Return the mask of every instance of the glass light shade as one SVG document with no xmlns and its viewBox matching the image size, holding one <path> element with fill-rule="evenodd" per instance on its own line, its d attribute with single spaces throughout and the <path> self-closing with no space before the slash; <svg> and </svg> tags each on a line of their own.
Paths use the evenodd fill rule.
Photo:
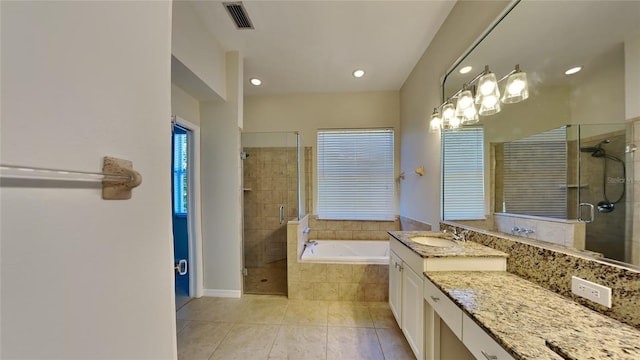
<svg viewBox="0 0 640 360">
<path fill-rule="evenodd" d="M 506 82 L 504 93 L 501 100 L 503 103 L 508 104 L 516 103 L 527 99 L 529 95 L 528 90 L 528 83 L 526 73 L 521 71 L 516 71 L 507 78 L 507 84 Z"/>
<path fill-rule="evenodd" d="M 478 89 L 476 97 L 476 103 L 480 104 L 479 115 L 485 116 L 497 113 L 501 110 L 500 105 L 500 95 L 497 80 L 495 74 L 489 71 L 488 66 L 485 69 L 485 74 L 480 77 L 478 83 Z"/>
<path fill-rule="evenodd" d="M 453 118 L 449 120 L 448 127 L 448 129 L 454 130 L 460 128 L 461 126 L 461 122 L 460 118 L 456 117 L 453 117 Z"/>
<path fill-rule="evenodd" d="M 462 125 L 466 125 L 475 123 L 479 121 L 477 111 L 474 103 L 474 99 L 471 90 L 464 90 L 459 96 L 456 109 L 456 117 L 459 118 Z"/>
<path fill-rule="evenodd" d="M 479 122 L 479 120 L 478 113 L 476 109 L 475 104 L 472 103 L 471 106 L 466 109 L 463 114 L 461 118 L 462 124 L 465 125 L 470 125 Z"/>
<path fill-rule="evenodd" d="M 438 132 L 441 128 L 442 124 L 442 120 L 439 113 L 436 108 L 434 111 L 431 116 L 431 119 L 429 125 L 429 131 L 430 133 L 434 133 Z"/>
<path fill-rule="evenodd" d="M 459 95 L 456 107 L 456 111 L 455 115 L 459 117 L 461 117 L 469 107 L 473 106 L 473 96 L 470 90 L 464 90 Z"/>
<path fill-rule="evenodd" d="M 447 102 L 442 108 L 442 118 L 444 122 L 448 121 L 454 117 L 455 115 L 455 109 L 453 104 L 449 102 Z"/>
<path fill-rule="evenodd" d="M 490 95 L 482 97 L 480 105 L 479 114 L 483 116 L 492 115 L 497 113 L 501 111 L 501 107 L 499 99 L 499 96 Z"/>
</svg>

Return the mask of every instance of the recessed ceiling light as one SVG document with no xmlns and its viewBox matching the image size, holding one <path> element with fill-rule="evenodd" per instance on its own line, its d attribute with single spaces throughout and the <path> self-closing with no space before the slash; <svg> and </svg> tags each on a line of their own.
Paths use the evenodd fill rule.
<svg viewBox="0 0 640 360">
<path fill-rule="evenodd" d="M 365 71 L 360 69 L 356 69 L 358 70 L 354 70 L 352 74 L 353 74 L 354 77 L 359 78 L 363 77 L 365 75 Z"/>
<path fill-rule="evenodd" d="M 250 81 L 251 84 L 255 86 L 259 86 L 263 83 L 262 82 L 260 79 L 256 78 L 251 78 Z"/>
<path fill-rule="evenodd" d="M 571 75 L 576 73 L 582 70 L 582 67 L 578 66 L 577 67 L 573 67 L 565 71 L 566 76 L 567 75 Z"/>
<path fill-rule="evenodd" d="M 472 69 L 472 67 L 470 66 L 466 66 L 462 68 L 459 71 L 460 74 L 464 74 L 469 73 Z"/>
</svg>

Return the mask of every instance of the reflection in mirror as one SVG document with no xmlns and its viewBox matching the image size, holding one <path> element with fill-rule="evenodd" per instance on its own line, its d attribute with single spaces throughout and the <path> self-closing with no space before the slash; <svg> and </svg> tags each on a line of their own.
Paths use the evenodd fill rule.
<svg viewBox="0 0 640 360">
<path fill-rule="evenodd" d="M 551 2 L 522 1 L 513 3 L 502 20 L 447 72 L 443 86 L 443 100 L 455 93 L 488 63 L 496 74 L 508 74 L 517 63 L 528 76 L 529 98 L 517 104 L 503 104 L 499 113 L 480 117 L 478 123 L 467 127 L 482 129 L 484 161 L 475 162 L 482 165 L 483 180 L 465 181 L 470 186 L 484 186 L 484 216 L 460 216 L 449 210 L 447 182 L 456 181 L 456 189 L 464 189 L 462 175 L 453 173 L 447 161 L 455 158 L 446 145 L 458 137 L 454 131 L 443 131 L 443 219 L 551 242 L 575 248 L 593 251 L 615 260 L 640 265 L 640 229 L 633 230 L 634 224 L 640 224 L 640 205 L 640 186 L 634 178 L 634 166 L 639 166 L 640 159 L 634 158 L 635 142 L 640 142 L 640 55 L 640 1 L 557 1 Z M 565 71 L 574 67 L 581 67 L 580 71 L 567 75 Z M 461 74 L 460 69 L 471 66 L 471 73 Z M 499 90 L 504 91 L 505 84 L 501 81 Z"/>
</svg>

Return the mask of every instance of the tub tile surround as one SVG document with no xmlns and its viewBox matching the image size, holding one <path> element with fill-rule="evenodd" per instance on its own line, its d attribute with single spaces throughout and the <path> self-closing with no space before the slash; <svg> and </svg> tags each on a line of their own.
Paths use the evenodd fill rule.
<svg viewBox="0 0 640 360">
<path fill-rule="evenodd" d="M 513 274 L 505 272 L 475 272 L 426 272 L 426 276 L 449 297 L 467 314 L 517 359 L 558 359 L 557 353 L 568 359 L 590 359 L 597 358 L 640 359 L 640 331 L 601 314 L 592 311 L 572 301 Z"/>
<path fill-rule="evenodd" d="M 588 256 L 599 255 L 587 251 L 571 250 L 538 240 L 522 238 L 473 228 L 461 227 L 457 224 L 442 222 L 441 227 L 455 227 L 458 231 L 469 230 L 466 239 L 510 254 L 507 260 L 507 272 L 514 274 L 596 311 L 619 321 L 640 329 L 640 275 L 639 271 L 596 260 Z M 612 288 L 612 308 L 607 308 L 580 297 L 575 296 L 571 291 L 571 276 L 575 276 Z"/>
<path fill-rule="evenodd" d="M 400 228 L 400 223 L 399 219 L 392 221 L 372 221 L 350 220 L 328 220 L 320 219 L 315 215 L 309 215 L 309 226 L 311 230 L 309 235 L 309 239 L 318 240 L 387 240 L 388 236 L 387 231 L 392 231 Z"/>
<path fill-rule="evenodd" d="M 365 240 L 366 236 L 382 232 L 386 235 L 383 240 L 389 240 L 386 231 L 381 229 L 397 227 L 400 221 L 354 221 L 320 220 L 313 216 L 307 215 L 299 221 L 290 221 L 287 228 L 288 234 L 288 262 L 287 266 L 288 284 L 288 295 L 290 299 L 305 300 L 356 301 L 388 301 L 388 265 L 325 264 L 303 263 L 299 261 L 304 248 L 304 243 L 309 239 L 317 239 L 318 234 L 323 234 L 323 231 L 333 232 L 332 235 L 336 234 L 348 233 L 348 240 Z M 304 230 L 310 226 L 312 230 L 309 234 L 305 234 Z M 336 236 L 330 239 L 340 240 Z M 316 227 L 315 234 L 312 226 Z M 376 238 L 367 238 L 368 241 Z"/>
</svg>

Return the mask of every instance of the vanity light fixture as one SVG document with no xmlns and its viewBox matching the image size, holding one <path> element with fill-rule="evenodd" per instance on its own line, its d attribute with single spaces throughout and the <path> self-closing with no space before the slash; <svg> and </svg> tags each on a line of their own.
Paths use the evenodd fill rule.
<svg viewBox="0 0 640 360">
<path fill-rule="evenodd" d="M 474 102 L 474 98 L 471 90 L 469 90 L 465 84 L 463 88 L 463 91 L 459 94 L 456 109 L 456 117 L 461 120 L 461 124 L 466 125 L 477 123 L 479 120 L 477 111 Z"/>
<path fill-rule="evenodd" d="M 505 90 L 501 101 L 506 104 L 510 104 L 519 102 L 527 99 L 529 95 L 528 90 L 528 83 L 526 73 L 522 72 L 519 67 L 519 64 L 517 64 L 513 73 L 508 75 L 507 82 L 505 86 Z"/>
<path fill-rule="evenodd" d="M 446 102 L 442 108 L 442 129 L 457 129 L 460 125 L 460 119 L 456 117 L 454 105 L 450 102 Z"/>
<path fill-rule="evenodd" d="M 442 121 L 440 113 L 438 109 L 434 108 L 429 125 L 429 131 L 430 133 L 434 133 L 438 132 L 441 128 L 442 124 Z"/>
<path fill-rule="evenodd" d="M 251 78 L 250 81 L 251 84 L 255 86 L 259 86 L 263 83 L 262 82 L 260 79 L 256 78 Z"/>
<path fill-rule="evenodd" d="M 484 74 L 478 79 L 478 90 L 476 96 L 476 103 L 480 105 L 479 114 L 484 116 L 496 114 L 501 111 L 500 100 L 500 93 L 498 85 L 498 82 L 494 73 L 490 71 L 488 66 L 485 66 Z"/>
<path fill-rule="evenodd" d="M 462 88 L 449 97 L 444 102 L 434 109 L 429 125 L 429 132 L 437 132 L 439 123 L 439 130 L 454 130 L 462 126 L 476 124 L 479 120 L 479 116 L 485 116 L 495 114 L 501 111 L 501 103 L 510 104 L 516 103 L 527 99 L 529 95 L 527 77 L 525 72 L 521 71 L 518 63 L 513 70 L 499 80 L 496 79 L 496 75 L 490 71 L 488 66 L 471 80 L 464 84 Z M 500 94 L 499 83 L 507 79 L 502 98 Z M 457 99 L 457 105 L 453 105 L 453 99 Z M 477 103 L 480 109 L 475 108 Z"/>
<path fill-rule="evenodd" d="M 568 75 L 572 75 L 577 73 L 582 70 L 582 67 L 580 66 L 575 66 L 577 67 L 573 67 L 565 71 L 565 74 Z"/>
<path fill-rule="evenodd" d="M 360 69 L 357 69 L 353 71 L 352 75 L 357 78 L 360 78 L 364 76 L 365 75 L 365 71 Z"/>
</svg>

